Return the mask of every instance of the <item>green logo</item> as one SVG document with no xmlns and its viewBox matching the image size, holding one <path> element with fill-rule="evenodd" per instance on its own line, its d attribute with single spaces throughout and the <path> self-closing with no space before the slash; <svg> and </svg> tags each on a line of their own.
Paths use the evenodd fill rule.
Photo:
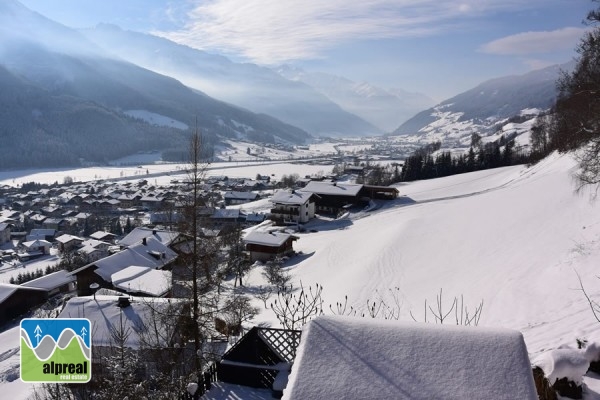
<svg viewBox="0 0 600 400">
<path fill-rule="evenodd" d="M 89 382 L 91 378 L 91 324 L 89 320 L 81 318 L 73 319 L 55 319 L 34 318 L 22 320 L 20 326 L 20 349 L 21 359 L 20 370 L 21 380 L 25 382 L 46 383 L 82 383 Z"/>
</svg>

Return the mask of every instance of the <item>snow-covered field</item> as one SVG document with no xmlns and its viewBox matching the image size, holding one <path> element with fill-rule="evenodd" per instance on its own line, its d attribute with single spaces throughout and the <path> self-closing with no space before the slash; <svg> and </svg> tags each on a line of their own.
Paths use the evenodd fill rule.
<svg viewBox="0 0 600 400">
<path fill-rule="evenodd" d="M 566 345 L 574 347 L 577 339 L 600 341 L 600 325 L 594 318 L 580 289 L 577 273 L 581 276 L 589 295 L 600 300 L 600 280 L 596 277 L 600 260 L 600 204 L 590 200 L 589 193 L 576 193 L 572 175 L 577 165 L 572 157 L 554 154 L 533 167 L 515 166 L 399 185 L 400 197 L 392 202 L 382 202 L 376 210 L 347 215 L 338 221 L 314 221 L 308 226 L 317 232 L 298 233 L 299 239 L 293 247 L 304 255 L 290 260 L 287 268 L 294 283 L 306 286 L 322 285 L 326 311 L 347 294 L 350 305 L 363 310 L 367 301 L 389 296 L 389 288 L 396 292 L 401 302 L 401 320 L 412 321 L 410 311 L 419 320 L 423 320 L 424 302 L 433 305 L 441 288 L 447 308 L 454 296 L 464 296 L 465 305 L 472 311 L 482 300 L 484 305 L 480 326 L 511 328 L 523 332 L 531 360 L 544 351 Z M 0 377 L 9 376 L 18 363 L 17 336 L 8 331 L 0 335 Z M 585 399 L 600 399 L 598 380 L 586 378 L 587 392 Z M 254 268 L 244 284 L 250 287 L 266 284 L 259 268 Z M 255 322 L 277 323 L 274 315 L 268 310 L 262 312 Z M 0 386 L 3 394 L 17 387 L 18 381 L 10 383 L 3 377 Z M 270 207 L 266 201 L 246 207 L 255 210 Z M 210 397 L 244 399 L 238 395 L 231 397 Z"/>
<path fill-rule="evenodd" d="M 534 354 L 564 344 L 574 344 L 576 338 L 600 338 L 600 325 L 595 321 L 579 288 L 577 273 L 581 276 L 590 295 L 600 298 L 600 282 L 596 277 L 600 253 L 600 206 L 584 194 L 576 194 L 572 174 L 576 163 L 570 157 L 554 155 L 531 168 L 516 166 L 397 186 L 403 197 L 355 220 L 351 217 L 337 229 L 314 226 L 320 232 L 301 234 L 294 248 L 309 256 L 289 268 L 295 282 L 308 286 L 318 283 L 324 287 L 323 294 L 327 304 L 335 304 L 347 295 L 352 305 L 362 308 L 368 299 L 375 300 L 378 294 L 397 287 L 402 301 L 402 319 L 411 320 L 409 310 L 422 319 L 424 300 L 433 301 L 441 288 L 449 302 L 452 297 L 463 295 L 467 305 L 473 309 L 482 299 L 484 303 L 481 325 L 513 328 L 523 332 L 530 352 Z M 262 319 L 272 319 L 268 313 L 263 313 Z M 256 270 L 253 279 L 260 279 Z"/>
<path fill-rule="evenodd" d="M 306 175 L 327 174 L 331 172 L 333 165 L 311 165 L 307 163 L 295 162 L 290 159 L 322 157 L 337 153 L 333 143 L 322 143 L 310 145 L 308 149 L 301 149 L 291 152 L 268 148 L 248 143 L 236 141 L 229 141 L 229 149 L 222 148 L 216 157 L 225 161 L 206 164 L 206 176 L 219 176 L 224 175 L 234 178 L 254 178 L 257 174 L 268 175 L 278 180 L 281 176 L 296 173 L 302 177 Z M 159 151 L 132 155 L 112 162 L 110 166 L 77 168 L 16 170 L 12 171 L 0 171 L 0 185 L 17 186 L 30 182 L 35 182 L 44 184 L 63 183 L 66 177 L 72 178 L 74 182 L 86 182 L 96 180 L 122 180 L 120 181 L 147 179 L 154 184 L 167 185 L 174 179 L 185 179 L 186 175 L 183 171 L 189 166 L 185 163 L 161 163 Z M 249 147 L 253 153 L 260 153 L 259 156 L 248 156 L 246 152 Z"/>
</svg>

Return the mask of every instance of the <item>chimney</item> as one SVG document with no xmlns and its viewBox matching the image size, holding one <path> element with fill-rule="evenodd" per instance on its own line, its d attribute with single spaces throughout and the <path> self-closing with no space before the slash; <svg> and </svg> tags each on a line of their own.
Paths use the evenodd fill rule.
<svg viewBox="0 0 600 400">
<path fill-rule="evenodd" d="M 147 239 L 144 237 L 142 240 L 142 243 L 145 247 L 147 244 Z"/>
<path fill-rule="evenodd" d="M 152 232 L 153 235 L 156 235 L 157 233 L 158 232 L 154 229 Z"/>
</svg>

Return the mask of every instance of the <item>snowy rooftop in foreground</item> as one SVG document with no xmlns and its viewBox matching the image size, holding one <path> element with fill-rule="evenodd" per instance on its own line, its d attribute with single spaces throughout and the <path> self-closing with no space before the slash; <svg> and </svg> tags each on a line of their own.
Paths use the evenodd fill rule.
<svg viewBox="0 0 600 400">
<path fill-rule="evenodd" d="M 456 399 L 537 400 L 529 359 L 522 335 L 518 331 L 408 323 L 353 317 L 327 316 L 316 318 L 305 326 L 295 361 L 283 399 L 351 399 L 362 398 L 365 394 L 374 399 Z"/>
<path fill-rule="evenodd" d="M 123 324 L 123 330 L 130 333 L 125 344 L 128 347 L 137 349 L 144 343 L 149 342 L 153 343 L 157 341 L 162 345 L 169 345 L 168 341 L 171 340 L 171 336 L 175 334 L 173 326 L 175 322 L 172 315 L 176 314 L 173 309 L 179 307 L 177 300 L 160 298 L 148 298 L 138 297 L 130 298 L 131 305 L 121 308 L 117 306 L 119 296 L 96 295 L 96 297 L 76 297 L 69 300 L 59 315 L 58 318 L 87 318 L 91 321 L 93 329 L 93 346 L 110 346 L 114 344 L 112 332 Z M 156 322 L 159 335 L 153 335 L 153 330 L 148 327 Z"/>
</svg>

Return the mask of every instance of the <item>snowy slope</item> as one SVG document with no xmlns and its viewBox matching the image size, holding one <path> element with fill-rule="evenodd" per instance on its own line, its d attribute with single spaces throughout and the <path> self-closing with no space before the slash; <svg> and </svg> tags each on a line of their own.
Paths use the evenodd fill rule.
<svg viewBox="0 0 600 400">
<path fill-rule="evenodd" d="M 577 337 L 593 338 L 598 327 L 578 286 L 577 273 L 581 275 L 590 293 L 600 299 L 600 282 L 595 277 L 600 256 L 600 206 L 590 201 L 588 196 L 575 194 L 572 176 L 575 164 L 571 157 L 554 155 L 532 168 L 520 166 L 491 170 L 398 186 L 400 193 L 406 197 L 358 219 L 350 219 L 338 229 L 315 227 L 318 232 L 302 234 L 294 247 L 308 256 L 289 268 L 297 285 L 301 280 L 304 286 L 322 284 L 326 307 L 344 299 L 345 294 L 355 307 L 363 308 L 368 299 L 375 300 L 397 286 L 402 303 L 401 320 L 411 320 L 410 310 L 422 321 L 424 300 L 434 303 L 436 295 L 442 287 L 448 308 L 453 296 L 464 295 L 465 303 L 472 310 L 482 299 L 484 303 L 481 325 L 517 329 L 523 333 L 530 353 L 536 353 L 565 344 L 574 344 Z M 254 270 L 251 281 L 256 282 L 261 279 L 259 270 Z M 266 311 L 261 318 L 273 321 L 273 317 Z"/>
</svg>

